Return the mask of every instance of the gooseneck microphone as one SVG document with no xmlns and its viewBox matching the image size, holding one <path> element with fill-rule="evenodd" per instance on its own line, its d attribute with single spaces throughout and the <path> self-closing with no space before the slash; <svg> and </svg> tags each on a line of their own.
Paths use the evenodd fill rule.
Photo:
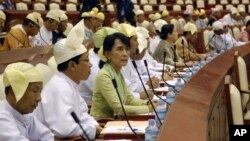
<svg viewBox="0 0 250 141">
<path fill-rule="evenodd" d="M 176 74 L 184 81 L 185 84 L 186 82 L 187 81 L 183 79 L 183 78 L 178 72 L 176 68 L 178 68 L 176 66 L 177 58 L 176 49 L 176 45 L 174 45 L 173 48 L 171 46 L 174 56 L 174 65 L 175 69 L 174 69 Z M 185 64 L 185 63 L 184 62 L 184 64 Z"/>
<path fill-rule="evenodd" d="M 208 42 L 205 47 L 206 48 L 207 48 L 212 40 L 215 36 L 215 34 L 213 34 L 213 35 Z"/>
<path fill-rule="evenodd" d="M 79 126 L 86 138 L 86 139 L 81 135 L 81 137 L 84 141 L 85 140 L 87 139 L 89 141 L 90 141 L 90 139 L 87 134 L 86 131 L 85 131 L 80 123 L 80 121 L 74 111 L 73 112 L 72 110 L 71 115 L 74 120 Z"/>
<path fill-rule="evenodd" d="M 188 67 L 185 61 L 185 59 L 184 52 L 185 54 L 184 50 L 185 46 L 184 43 L 184 39 L 182 39 L 183 51 L 183 58 L 184 62 L 183 60 L 185 66 L 186 66 L 189 71 L 193 74 L 193 73 L 189 67 L 189 65 Z M 187 47 L 189 58 L 190 59 L 189 47 Z"/>
<path fill-rule="evenodd" d="M 150 98 L 150 97 L 145 87 L 141 77 L 137 68 L 137 66 L 134 60 L 133 59 L 132 63 L 137 73 L 142 84 L 144 90 L 149 102 L 153 109 L 157 118 L 159 121 L 160 125 L 162 125 L 162 124 L 157 112 L 156 111 L 151 99 Z"/>
<path fill-rule="evenodd" d="M 151 77 L 150 76 L 149 70 L 148 69 L 148 65 L 146 60 L 144 60 L 144 64 L 146 68 L 149 79 L 151 87 L 152 87 L 153 94 L 157 97 L 163 101 L 169 106 L 172 105 L 170 104 L 165 100 L 156 94 L 156 93 L 153 86 Z"/>
<path fill-rule="evenodd" d="M 122 101 L 119 91 L 118 92 L 118 87 L 115 79 L 112 79 L 112 82 L 118 96 L 121 106 L 123 112 L 127 123 L 130 129 L 133 133 L 138 139 L 139 141 L 143 141 L 143 140 L 135 131 L 132 127 L 128 119 L 124 106 L 122 102 Z"/>
<path fill-rule="evenodd" d="M 164 76 L 165 60 L 166 58 L 166 51 L 163 52 L 163 58 L 164 56 L 163 60 L 164 58 L 163 63 L 163 69 L 162 74 L 161 78 L 162 76 L 162 81 L 169 87 L 173 87 L 173 88 L 176 93 L 180 92 L 176 90 L 174 85 L 171 85 L 165 81 Z"/>
</svg>

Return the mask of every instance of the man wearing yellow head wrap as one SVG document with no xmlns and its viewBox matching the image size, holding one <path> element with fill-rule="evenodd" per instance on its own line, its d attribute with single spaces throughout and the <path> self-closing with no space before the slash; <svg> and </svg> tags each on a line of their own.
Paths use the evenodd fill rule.
<svg viewBox="0 0 250 141">
<path fill-rule="evenodd" d="M 0 139 L 4 141 L 27 141 L 32 140 L 49 141 L 53 141 L 54 139 L 53 135 L 50 130 L 46 127 L 38 120 L 34 117 L 32 113 L 33 111 L 41 100 L 40 94 L 42 89 L 43 83 L 42 85 L 43 80 L 41 75 L 35 68 L 35 67 L 30 64 L 26 63 L 18 62 L 19 63 L 14 63 L 7 66 L 3 74 L 3 83 L 5 87 L 6 100 L 0 102 Z"/>
<path fill-rule="evenodd" d="M 53 31 L 52 32 L 52 44 L 54 44 L 58 41 L 64 38 L 66 38 L 66 35 L 64 35 L 64 32 L 67 28 L 68 18 L 64 11 L 61 10 L 60 22 L 57 29 Z"/>
<path fill-rule="evenodd" d="M 204 54 L 198 54 L 193 46 L 194 45 L 196 45 L 197 39 L 197 27 L 192 23 L 187 23 L 184 27 L 184 29 L 183 36 L 176 40 L 178 41 L 175 42 L 177 49 L 176 47 L 178 55 L 185 61 L 183 62 L 194 61 L 198 61 L 207 56 Z"/>
<path fill-rule="evenodd" d="M 132 61 L 132 60 L 136 60 L 137 65 L 140 66 L 141 66 L 141 61 L 145 54 L 147 50 L 146 48 L 139 50 L 139 45 L 135 27 L 132 26 L 127 24 L 120 24 L 118 27 L 118 31 L 119 31 L 125 35 L 129 38 L 130 46 L 129 60 L 127 64 L 127 65 L 122 68 L 122 72 L 125 78 L 128 80 L 127 83 L 131 91 L 134 92 L 140 93 L 140 98 L 146 98 L 142 96 L 146 94 L 143 94 L 144 90 L 142 86 L 138 76 L 133 66 Z M 146 89 L 148 89 L 150 85 L 149 85 L 148 76 L 145 77 L 145 73 L 144 75 L 144 82 L 148 84 L 147 86 L 146 84 Z M 159 83 L 158 79 L 154 79 L 154 77 L 152 77 L 153 85 L 155 86 L 159 84 Z M 140 74 L 142 74 L 143 75 L 143 70 L 141 70 L 145 67 L 138 67 Z M 139 98 L 139 96 L 135 96 L 138 98 Z"/>
<path fill-rule="evenodd" d="M 43 46 L 53 45 L 52 40 L 53 37 L 52 32 L 53 31 L 57 29 L 59 24 L 61 20 L 60 18 L 62 14 L 63 14 L 61 10 L 57 9 L 54 9 L 47 12 L 46 17 L 44 23 L 41 27 L 38 34 L 32 40 L 32 47 Z"/>
<path fill-rule="evenodd" d="M 91 73 L 88 79 L 89 80 L 81 81 L 79 85 L 79 90 L 82 97 L 84 98 L 88 105 L 91 105 L 92 100 L 93 92 L 94 81 L 99 70 L 99 64 L 102 55 L 98 55 L 98 52 L 103 45 L 103 42 L 106 37 L 107 36 L 114 33 L 118 32 L 118 31 L 112 28 L 108 27 L 103 27 L 95 33 L 93 37 L 94 42 L 95 46 L 90 52 L 89 55 L 89 59 L 92 65 L 91 69 Z"/>
<path fill-rule="evenodd" d="M 57 66 L 58 72 L 50 80 L 46 85 L 42 92 L 41 96 L 43 100 L 40 104 L 35 112 L 36 115 L 39 120 L 46 125 L 47 125 L 57 138 L 69 138 L 83 135 L 83 134 L 79 126 L 74 121 L 70 114 L 70 113 L 74 111 L 78 117 L 81 125 L 82 125 L 88 136 L 91 140 L 95 139 L 95 136 L 99 134 L 102 130 L 94 118 L 88 115 L 88 108 L 86 103 L 81 97 L 78 90 L 78 86 L 81 80 L 85 80 L 89 77 L 90 73 L 91 64 L 88 57 L 88 52 L 84 45 L 82 45 L 83 40 L 84 36 L 83 24 L 78 24 L 71 30 L 67 38 L 59 40 L 54 46 L 54 55 Z"/>
<path fill-rule="evenodd" d="M 95 21 L 96 24 L 94 29 L 94 33 L 95 32 L 100 29 L 103 25 L 104 19 L 105 21 L 105 17 L 104 13 L 100 12 L 99 12 L 95 15 L 96 19 L 96 23 Z"/>
<path fill-rule="evenodd" d="M 199 18 L 195 21 L 194 21 L 197 28 L 199 29 L 203 29 L 207 27 L 207 25 L 205 21 L 206 15 L 205 14 L 205 10 L 204 9 L 200 9 L 198 10 L 199 14 L 198 12 Z"/>
<path fill-rule="evenodd" d="M 84 25 L 85 39 L 92 39 L 93 37 L 93 33 L 95 29 L 95 27 L 97 24 L 97 20 L 95 11 L 89 11 L 91 12 L 86 12 L 82 13 L 82 19 L 79 23 L 84 21 Z"/>
<path fill-rule="evenodd" d="M 43 22 L 43 19 L 42 19 L 40 14 L 36 12 L 34 12 L 29 14 L 28 14 L 24 20 L 23 24 L 22 25 L 18 25 L 12 28 L 5 38 L 4 45 L 0 50 L 11 50 L 21 48 L 26 48 L 31 47 L 29 38 L 27 37 L 31 36 L 35 36 L 39 31 L 39 29 Z"/>
<path fill-rule="evenodd" d="M 1 10 L 0 11 L 0 34 L 2 32 L 5 25 L 6 17 L 5 13 Z"/>
</svg>

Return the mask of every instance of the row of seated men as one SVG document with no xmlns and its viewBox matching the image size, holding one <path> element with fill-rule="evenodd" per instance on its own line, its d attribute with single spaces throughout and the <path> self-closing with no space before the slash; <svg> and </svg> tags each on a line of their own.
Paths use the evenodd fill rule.
<svg viewBox="0 0 250 141">
<path fill-rule="evenodd" d="M 1 101 L 0 119 L 1 127 L 0 138 L 4 140 L 42 140 L 46 141 L 61 138 L 76 137 L 82 135 L 87 138 L 82 132 L 71 116 L 71 112 L 75 112 L 79 118 L 80 122 L 90 139 L 94 139 L 102 130 L 97 121 L 104 118 L 113 118 L 123 114 L 117 93 L 120 95 L 127 114 L 139 114 L 153 112 L 153 107 L 149 105 L 138 76 L 132 62 L 135 61 L 140 75 L 152 99 L 154 93 L 149 89 L 158 87 L 162 79 L 169 80 L 173 79 L 171 72 L 173 66 L 180 67 L 191 66 L 207 56 L 206 54 L 198 54 L 194 47 L 197 36 L 198 29 L 194 23 L 188 21 L 182 28 L 182 36 L 178 36 L 177 27 L 173 24 L 168 24 L 165 20 L 159 19 L 149 24 L 147 28 L 130 26 L 128 23 L 121 23 L 114 28 L 108 27 L 100 27 L 95 31 L 95 24 L 97 21 L 97 16 L 99 12 L 94 9 L 93 10 L 82 14 L 83 19 L 73 27 L 66 38 L 60 39 L 54 44 L 53 49 L 57 71 L 52 77 L 43 87 L 41 75 L 37 71 L 32 65 L 20 62 L 11 64 L 7 66 L 3 74 L 3 83 L 5 87 L 6 100 Z M 41 18 L 39 14 L 35 13 L 30 13 L 26 18 L 33 26 L 23 24 L 11 29 L 19 28 L 24 33 L 25 26 L 36 27 L 37 35 L 31 34 L 38 37 L 36 47 L 41 47 L 52 42 L 52 34 L 45 30 L 38 32 L 40 25 Z M 211 24 L 216 37 L 221 37 L 227 35 L 224 23 L 218 20 Z M 43 27 L 50 23 L 50 21 L 59 23 L 64 13 L 59 11 L 55 12 L 51 11 L 47 14 Z M 151 68 L 162 67 L 165 61 L 167 70 L 164 74 L 150 70 L 150 74 L 152 79 L 152 85 L 150 84 L 146 69 L 142 60 L 146 60 Z M 17 38 L 16 34 L 8 34 L 4 42 L 8 41 L 8 36 L 13 38 L 8 42 L 22 44 L 22 38 Z M 28 46 L 25 45 L 7 48 L 8 49 L 18 49 L 24 47 L 31 47 L 32 40 L 28 39 L 29 34 L 26 31 L 24 35 L 28 40 Z M 212 40 L 210 45 L 212 50 L 223 50 L 212 44 L 217 44 L 218 40 Z M 155 48 L 153 52 L 150 45 L 154 42 Z M 225 40 L 224 45 L 228 50 L 230 48 Z M 90 114 L 88 114 L 88 105 L 91 105 Z M 154 100 L 154 107 L 158 103 Z M 46 35 L 41 37 L 40 33 Z M 6 49 L 5 45 L 3 45 L 4 50 Z"/>
</svg>

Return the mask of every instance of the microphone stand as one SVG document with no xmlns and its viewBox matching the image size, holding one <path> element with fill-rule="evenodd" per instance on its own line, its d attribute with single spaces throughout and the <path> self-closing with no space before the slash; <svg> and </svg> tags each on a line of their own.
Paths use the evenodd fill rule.
<svg viewBox="0 0 250 141">
<path fill-rule="evenodd" d="M 185 84 L 186 82 L 179 73 L 178 74 L 176 67 L 177 69 L 176 64 L 177 60 L 176 51 L 176 45 L 174 45 L 174 49 L 171 47 L 174 54 L 174 65 L 176 74 L 184 81 Z M 184 62 L 184 64 L 185 64 L 185 63 Z"/>
<path fill-rule="evenodd" d="M 162 74 L 161 78 L 162 76 L 162 81 L 169 87 L 173 87 L 173 88 L 176 93 L 180 92 L 176 90 L 173 85 L 171 85 L 165 81 L 164 76 L 165 60 L 166 56 L 166 50 L 163 54 L 164 58 L 163 63 L 163 69 Z"/>
<path fill-rule="evenodd" d="M 185 45 L 184 44 L 184 39 L 182 39 L 183 51 L 183 56 L 184 64 L 191 73 L 193 74 L 193 73 L 190 68 L 189 68 L 185 62 L 185 58 L 184 54 L 185 50 L 184 52 Z M 188 54 L 190 60 L 189 46 L 187 48 L 188 50 Z M 192 62 L 193 62 L 193 61 L 192 60 Z"/>
<path fill-rule="evenodd" d="M 144 60 L 144 63 L 147 71 L 148 77 L 149 75 L 150 84 L 152 88 L 153 94 L 157 97 L 163 101 L 169 106 L 171 105 L 167 102 L 167 101 L 163 99 L 159 96 L 157 95 L 153 87 L 152 80 L 150 76 L 149 70 L 148 69 L 148 65 L 146 60 Z"/>
<path fill-rule="evenodd" d="M 124 106 L 122 102 L 122 101 L 119 91 L 118 92 L 118 87 L 115 79 L 112 79 L 112 82 L 118 96 L 121 106 L 123 112 L 127 123 L 130 129 L 133 133 L 138 139 L 139 141 L 143 141 L 143 140 L 135 131 L 132 127 L 128 119 Z"/>
<path fill-rule="evenodd" d="M 90 141 L 90 139 L 87 134 L 86 131 L 85 131 L 80 123 L 80 122 L 77 116 L 73 110 L 71 113 L 71 115 L 74 120 L 79 126 L 83 133 L 87 139 L 87 141 Z M 82 140 L 86 140 L 82 135 L 81 136 Z"/>
<path fill-rule="evenodd" d="M 162 125 L 162 124 L 157 112 L 156 111 L 154 106 L 147 91 L 144 85 L 141 77 L 137 68 L 137 66 L 134 60 L 133 59 L 132 63 L 134 67 L 135 68 L 141 82 L 144 90 L 149 102 L 153 109 L 157 118 L 159 121 L 160 125 Z"/>
</svg>

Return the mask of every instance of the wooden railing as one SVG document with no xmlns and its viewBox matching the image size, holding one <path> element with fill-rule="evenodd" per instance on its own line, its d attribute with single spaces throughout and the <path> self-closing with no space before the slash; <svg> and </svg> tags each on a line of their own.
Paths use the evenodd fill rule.
<svg viewBox="0 0 250 141">
<path fill-rule="evenodd" d="M 158 140 L 163 141 L 167 140 L 174 141 L 221 141 L 225 141 L 229 140 L 228 130 L 228 126 L 225 101 L 224 94 L 224 77 L 228 74 L 232 76 L 234 75 L 233 69 L 234 61 L 234 53 L 237 49 L 244 58 L 248 69 L 250 69 L 250 51 L 249 49 L 250 43 L 240 47 L 236 47 L 226 52 L 210 62 L 193 76 L 191 80 L 187 83 L 183 89 L 177 97 L 170 110 L 163 124 L 158 137 Z"/>
</svg>

